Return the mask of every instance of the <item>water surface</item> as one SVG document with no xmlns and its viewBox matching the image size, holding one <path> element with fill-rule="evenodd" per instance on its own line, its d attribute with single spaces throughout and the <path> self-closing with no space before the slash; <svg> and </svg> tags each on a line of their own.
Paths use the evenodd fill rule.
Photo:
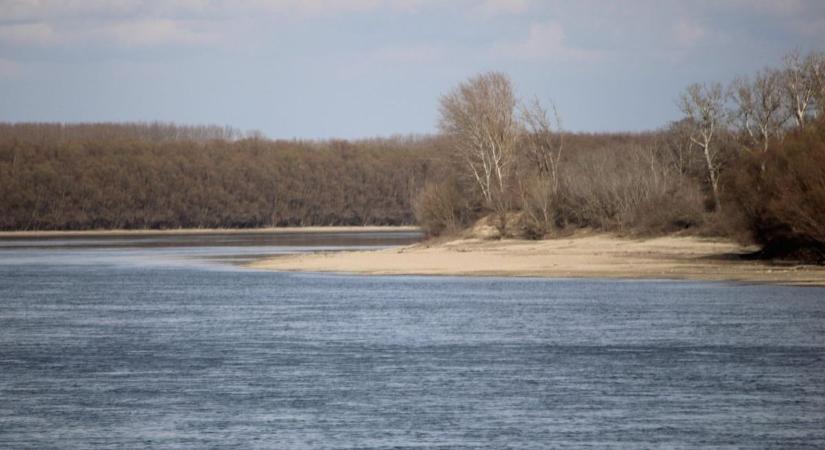
<svg viewBox="0 0 825 450">
<path fill-rule="evenodd" d="M 258 272 L 234 264 L 262 254 L 345 248 L 366 244 L 375 248 L 417 239 L 414 235 L 365 236 L 357 235 L 258 239 L 216 236 L 150 238 L 150 242 L 127 238 L 0 241 L 0 448 L 625 448 L 825 448 L 825 289 L 697 282 L 517 279 L 457 277 L 376 277 Z"/>
</svg>

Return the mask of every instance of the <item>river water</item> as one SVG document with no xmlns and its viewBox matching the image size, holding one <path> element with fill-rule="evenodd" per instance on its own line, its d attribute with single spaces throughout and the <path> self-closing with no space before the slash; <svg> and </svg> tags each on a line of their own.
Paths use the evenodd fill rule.
<svg viewBox="0 0 825 450">
<path fill-rule="evenodd" d="M 349 234 L 221 235 L 0 240 L 0 449 L 147 448 L 376 449 L 473 448 L 825 448 L 825 289 L 703 282 L 526 279 L 455 277 L 364 277 L 344 275 L 274 273 L 246 269 L 236 264 L 265 254 L 399 244 L 418 239 L 413 233 Z"/>
</svg>

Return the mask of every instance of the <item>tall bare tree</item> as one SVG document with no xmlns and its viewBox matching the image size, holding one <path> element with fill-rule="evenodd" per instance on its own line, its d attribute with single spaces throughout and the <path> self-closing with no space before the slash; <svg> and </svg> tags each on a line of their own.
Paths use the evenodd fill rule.
<svg viewBox="0 0 825 450">
<path fill-rule="evenodd" d="M 515 150 L 518 137 L 518 126 L 515 116 L 516 100 L 509 77 L 496 71 L 476 76 L 462 83 L 440 99 L 440 117 L 439 127 L 451 140 L 454 153 L 462 162 L 476 183 L 487 206 L 498 213 L 503 217 L 509 207 L 507 200 L 507 192 L 511 182 L 511 171 L 515 157 Z M 500 229 L 505 226 L 501 222 Z"/>
<path fill-rule="evenodd" d="M 784 57 L 783 87 L 785 103 L 795 121 L 797 127 L 802 128 L 807 122 L 809 114 L 813 111 L 814 103 L 817 93 L 818 78 L 822 78 L 819 57 L 815 52 L 803 57 L 799 51 L 795 50 Z"/>
<path fill-rule="evenodd" d="M 692 131 L 690 135 L 690 141 L 701 149 L 704 156 L 709 179 L 711 185 L 715 208 L 718 212 L 721 208 L 719 189 L 720 164 L 719 157 L 718 135 L 724 126 L 726 119 L 724 104 L 725 99 L 720 83 L 710 84 L 691 84 L 682 96 L 680 106 L 684 114 L 689 118 L 692 125 Z"/>
<path fill-rule="evenodd" d="M 732 115 L 738 119 L 739 125 L 747 139 L 746 147 L 750 149 L 756 148 L 763 153 L 768 151 L 771 140 L 781 135 L 783 126 L 789 117 L 788 112 L 783 106 L 782 87 L 782 73 L 776 70 L 768 69 L 756 74 L 752 81 L 746 77 L 735 80 L 731 87 L 731 95 L 736 106 Z"/>
<path fill-rule="evenodd" d="M 814 88 L 814 93 L 815 111 L 818 116 L 825 116 L 825 52 L 816 52 L 809 55 L 811 72 Z"/>
</svg>

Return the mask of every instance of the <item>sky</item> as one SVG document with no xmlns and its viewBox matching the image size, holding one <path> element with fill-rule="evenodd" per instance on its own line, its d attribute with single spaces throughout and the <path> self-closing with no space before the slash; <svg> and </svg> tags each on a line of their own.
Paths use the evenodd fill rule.
<svg viewBox="0 0 825 450">
<path fill-rule="evenodd" d="M 184 124 L 214 124 L 259 131 L 272 138 L 292 139 L 353 138 L 436 133 L 439 98 L 465 79 L 488 70 L 509 74 L 520 98 L 556 104 L 566 130 L 591 132 L 652 130 L 680 117 L 676 99 L 690 82 L 725 82 L 768 66 L 778 66 L 788 51 L 825 50 L 825 0 L 234 0 L 0 0 L 0 121 L 76 122 L 169 121 Z"/>
</svg>

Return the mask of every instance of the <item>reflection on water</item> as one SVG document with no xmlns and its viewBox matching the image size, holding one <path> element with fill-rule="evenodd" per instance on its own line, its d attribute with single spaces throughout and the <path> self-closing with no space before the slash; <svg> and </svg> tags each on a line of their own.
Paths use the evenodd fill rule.
<svg viewBox="0 0 825 450">
<path fill-rule="evenodd" d="M 217 244 L 208 236 L 201 244 L 137 246 L 127 242 L 45 245 L 0 245 L 0 448 L 781 448 L 825 448 L 825 289 L 692 282 L 516 279 L 457 277 L 368 277 L 260 272 L 240 269 L 219 258 L 311 250 L 314 243 Z M 356 241 L 324 240 L 316 244 L 327 249 L 357 246 Z M 371 247 L 404 242 L 415 237 L 383 237 L 390 241 L 362 240 Z"/>
<path fill-rule="evenodd" d="M 70 237 L 63 236 L 30 238 L 26 237 L 0 237 L 0 249 L 13 248 L 64 248 L 81 247 L 85 248 L 104 247 L 112 248 L 135 247 L 217 247 L 224 246 L 241 247 L 256 246 L 261 247 L 284 246 L 341 246 L 364 245 L 398 245 L 415 242 L 421 239 L 421 233 L 416 231 L 371 231 L 367 232 L 355 231 L 305 232 L 286 230 L 282 232 L 218 232 L 183 234 L 126 234 L 122 235 L 110 234 Z"/>
</svg>

